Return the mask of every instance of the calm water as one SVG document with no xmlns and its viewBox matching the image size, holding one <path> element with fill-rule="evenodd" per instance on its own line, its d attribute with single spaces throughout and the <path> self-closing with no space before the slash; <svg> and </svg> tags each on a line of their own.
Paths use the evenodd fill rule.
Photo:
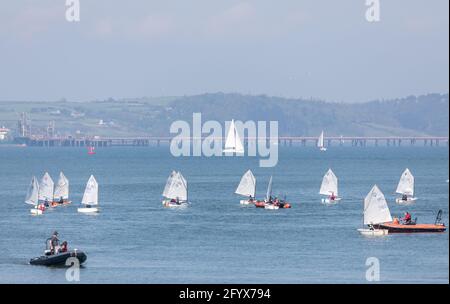
<svg viewBox="0 0 450 304">
<path fill-rule="evenodd" d="M 84 149 L 0 148 L 0 249 L 0 283 L 65 283 L 65 270 L 27 265 L 29 259 L 42 253 L 45 239 L 57 228 L 62 239 L 69 240 L 69 247 L 83 249 L 89 255 L 86 265 L 81 271 L 81 283 L 364 283 L 367 257 L 377 257 L 380 261 L 382 283 L 449 282 L 449 234 L 422 234 L 392 235 L 382 238 L 364 238 L 355 230 L 361 226 L 362 200 L 374 183 L 378 184 L 388 200 L 392 215 L 400 215 L 407 209 L 421 222 L 434 222 L 436 211 L 444 210 L 444 222 L 448 225 L 449 188 L 448 183 L 448 147 L 356 148 L 335 147 L 322 154 L 312 148 L 281 148 L 279 165 L 273 169 L 259 168 L 256 158 L 172 158 L 166 148 L 109 148 L 97 151 L 97 155 L 89 157 Z M 47 212 L 43 217 L 29 216 L 29 208 L 23 201 L 32 175 L 41 176 L 47 170 L 55 180 L 61 169 L 70 180 L 72 205 Z M 257 178 L 259 197 L 263 196 L 270 175 L 274 174 L 274 194 L 285 193 L 294 206 L 289 210 L 268 210 L 239 206 L 239 198 L 233 194 L 241 175 L 250 167 Z M 172 169 L 180 170 L 189 182 L 191 207 L 184 210 L 170 210 L 162 208 L 160 194 Z M 96 216 L 77 214 L 76 209 L 81 199 L 86 181 L 92 172 L 100 183 L 101 213 Z M 399 176 L 407 166 L 415 176 L 418 201 L 413 207 L 399 207 L 394 202 L 394 192 Z M 330 166 L 339 178 L 342 201 L 339 205 L 327 207 L 320 204 L 318 194 L 322 176 Z"/>
</svg>

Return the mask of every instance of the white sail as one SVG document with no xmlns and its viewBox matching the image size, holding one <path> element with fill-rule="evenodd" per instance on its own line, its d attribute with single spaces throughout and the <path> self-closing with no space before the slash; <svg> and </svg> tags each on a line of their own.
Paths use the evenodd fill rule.
<svg viewBox="0 0 450 304">
<path fill-rule="evenodd" d="M 94 176 L 92 175 L 91 175 L 87 183 L 83 197 L 82 202 L 80 203 L 87 205 L 97 205 L 98 203 L 98 184 Z"/>
<path fill-rule="evenodd" d="M 165 196 L 166 197 L 170 199 L 177 199 L 181 201 L 187 201 L 188 197 L 187 185 L 187 181 L 184 178 L 180 172 L 176 172 L 171 181 L 170 186 Z"/>
<path fill-rule="evenodd" d="M 237 188 L 235 192 L 237 194 L 248 197 L 250 196 L 253 198 L 255 197 L 256 187 L 256 179 L 253 174 L 251 170 L 248 170 L 242 177 L 240 183 Z"/>
<path fill-rule="evenodd" d="M 322 195 L 328 195 L 333 194 L 338 197 L 338 180 L 336 176 L 333 171 L 330 168 L 325 175 L 324 175 L 319 193 Z"/>
<path fill-rule="evenodd" d="M 272 195 L 272 177 L 271 175 L 269 182 L 266 195 L 266 201 L 269 201 Z"/>
<path fill-rule="evenodd" d="M 235 126 L 234 120 L 232 120 L 230 125 L 226 139 L 224 152 L 244 153 L 244 148 L 242 142 L 238 133 Z"/>
<path fill-rule="evenodd" d="M 317 145 L 319 148 L 323 148 L 324 146 L 324 132 L 322 131 L 320 135 L 318 140 Z"/>
<path fill-rule="evenodd" d="M 51 202 L 53 199 L 54 183 L 52 179 L 48 173 L 46 172 L 42 178 L 39 187 L 39 200 L 42 201 L 46 201 Z"/>
<path fill-rule="evenodd" d="M 167 197 L 168 197 L 169 192 L 171 185 L 173 179 L 177 173 L 176 171 L 172 171 L 172 172 L 168 178 L 164 189 L 162 195 L 162 196 Z"/>
<path fill-rule="evenodd" d="M 364 225 L 374 224 L 378 224 L 393 221 L 388 207 L 387 202 L 383 194 L 376 184 L 366 197 L 364 201 Z"/>
<path fill-rule="evenodd" d="M 31 183 L 26 196 L 25 203 L 32 205 L 36 205 L 38 204 L 39 190 L 39 184 L 37 178 L 33 176 Z"/>
<path fill-rule="evenodd" d="M 69 182 L 68 180 L 62 172 L 61 171 L 59 178 L 59 179 L 55 188 L 54 197 L 54 201 L 58 201 L 62 198 L 63 200 L 67 200 L 69 197 Z"/>
<path fill-rule="evenodd" d="M 404 195 L 409 195 L 413 196 L 414 194 L 414 177 L 408 168 L 403 172 L 403 173 L 400 179 L 397 187 L 396 192 L 397 193 Z"/>
</svg>

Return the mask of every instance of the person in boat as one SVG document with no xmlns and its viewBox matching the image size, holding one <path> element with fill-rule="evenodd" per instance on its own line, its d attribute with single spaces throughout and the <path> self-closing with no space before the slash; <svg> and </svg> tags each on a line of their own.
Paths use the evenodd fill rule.
<svg viewBox="0 0 450 304">
<path fill-rule="evenodd" d="M 402 200 L 405 201 L 407 201 L 408 198 L 406 194 L 403 194 L 402 196 Z"/>
<path fill-rule="evenodd" d="M 254 199 L 250 194 L 248 201 L 249 202 L 251 202 L 249 203 L 253 202 Z"/>
<path fill-rule="evenodd" d="M 49 207 L 49 203 L 47 199 L 45 199 L 44 204 L 45 207 Z"/>
<path fill-rule="evenodd" d="M 58 203 L 61 204 L 65 203 L 64 202 L 64 201 L 63 197 L 60 197 L 60 199 Z"/>
<path fill-rule="evenodd" d="M 64 241 L 64 243 L 63 241 L 59 250 L 59 253 L 64 253 L 68 251 L 68 245 L 67 241 Z"/>
<path fill-rule="evenodd" d="M 329 198 L 331 200 L 329 201 L 334 201 L 336 198 L 335 194 L 333 193 L 335 192 L 332 192 Z"/>
<path fill-rule="evenodd" d="M 58 232 L 56 231 L 54 231 L 53 235 L 51 237 L 50 244 L 50 248 L 51 254 L 53 254 L 57 253 L 57 249 L 59 246 Z"/>
<path fill-rule="evenodd" d="M 404 216 L 403 220 L 406 225 L 410 225 L 412 223 L 411 214 L 409 212 L 405 212 L 405 216 Z"/>
</svg>

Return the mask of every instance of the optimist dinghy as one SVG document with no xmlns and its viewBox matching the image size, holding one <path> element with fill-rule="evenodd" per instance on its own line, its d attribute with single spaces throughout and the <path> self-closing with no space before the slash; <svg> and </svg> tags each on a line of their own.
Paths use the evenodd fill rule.
<svg viewBox="0 0 450 304">
<path fill-rule="evenodd" d="M 376 184 L 365 198 L 364 203 L 363 221 L 364 225 L 368 225 L 369 228 L 363 228 L 358 230 L 362 235 L 367 236 L 383 236 L 388 234 L 388 229 L 379 228 L 374 225 L 378 224 L 393 221 L 385 198 L 383 194 Z"/>
<path fill-rule="evenodd" d="M 253 204 L 255 203 L 256 183 L 256 179 L 251 170 L 248 170 L 242 177 L 240 182 L 235 192 L 237 194 L 248 198 L 246 199 L 240 200 L 240 204 L 243 205 L 248 205 Z"/>
<path fill-rule="evenodd" d="M 45 210 L 45 206 L 43 204 L 39 204 L 39 184 L 36 178 L 33 175 L 32 179 L 25 201 L 28 204 L 34 206 L 34 207 L 30 209 L 30 213 L 33 215 L 42 215 Z"/>
<path fill-rule="evenodd" d="M 257 207 L 266 209 L 270 210 L 274 210 L 291 208 L 291 207 L 290 203 L 286 202 L 285 200 L 281 200 L 277 198 L 273 198 L 272 195 L 272 191 L 273 179 L 271 175 L 269 182 L 266 195 L 264 202 L 256 202 L 255 205 Z"/>
<path fill-rule="evenodd" d="M 337 203 L 342 199 L 338 197 L 338 180 L 336 176 L 330 168 L 325 175 L 324 175 L 319 193 L 319 194 L 327 196 L 326 198 L 322 198 L 321 200 L 323 204 L 335 204 Z"/>
<path fill-rule="evenodd" d="M 188 206 L 188 186 L 186 180 L 181 173 L 173 170 L 167 181 L 162 196 L 166 199 L 163 199 L 162 203 L 164 207 L 170 207 L 168 208 L 179 207 L 184 207 Z"/>
<path fill-rule="evenodd" d="M 417 199 L 414 195 L 414 177 L 408 168 L 403 172 L 398 184 L 396 191 L 396 193 L 400 194 L 403 196 L 396 199 L 396 203 L 403 205 L 407 205 L 415 202 Z"/>
<path fill-rule="evenodd" d="M 238 132 L 236 128 L 234 120 L 232 120 L 228 131 L 225 144 L 225 148 L 222 153 L 230 153 L 243 154 L 245 151 L 244 147 L 241 140 Z"/>
<path fill-rule="evenodd" d="M 53 200 L 51 204 L 51 207 L 55 207 L 57 206 L 70 204 L 71 202 L 69 199 L 69 181 L 61 171 L 59 178 L 59 179 L 55 188 Z"/>
<path fill-rule="evenodd" d="M 79 213 L 97 213 L 99 212 L 98 203 L 98 184 L 94 176 L 92 175 L 91 175 L 87 183 L 81 204 L 85 206 L 77 209 Z"/>
<path fill-rule="evenodd" d="M 42 178 L 39 185 L 39 195 L 38 197 L 40 204 L 44 204 L 45 207 L 49 207 L 51 202 L 53 201 L 54 191 L 54 183 L 51 177 L 47 171 Z"/>
<path fill-rule="evenodd" d="M 322 131 L 318 139 L 317 144 L 318 148 L 323 152 L 327 151 L 327 148 L 325 147 L 324 140 L 324 132 Z"/>
</svg>

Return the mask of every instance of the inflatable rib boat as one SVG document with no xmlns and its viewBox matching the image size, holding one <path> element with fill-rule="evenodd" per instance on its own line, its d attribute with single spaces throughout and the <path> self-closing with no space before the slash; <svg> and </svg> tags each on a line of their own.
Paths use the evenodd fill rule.
<svg viewBox="0 0 450 304">
<path fill-rule="evenodd" d="M 77 258 L 80 264 L 80 265 L 86 261 L 87 257 L 85 253 L 81 251 L 76 250 L 72 250 L 67 252 L 50 255 L 45 254 L 45 255 L 31 259 L 30 262 L 31 265 L 54 266 L 70 266 L 72 265 L 67 265 L 65 264 L 68 258 Z"/>
</svg>

